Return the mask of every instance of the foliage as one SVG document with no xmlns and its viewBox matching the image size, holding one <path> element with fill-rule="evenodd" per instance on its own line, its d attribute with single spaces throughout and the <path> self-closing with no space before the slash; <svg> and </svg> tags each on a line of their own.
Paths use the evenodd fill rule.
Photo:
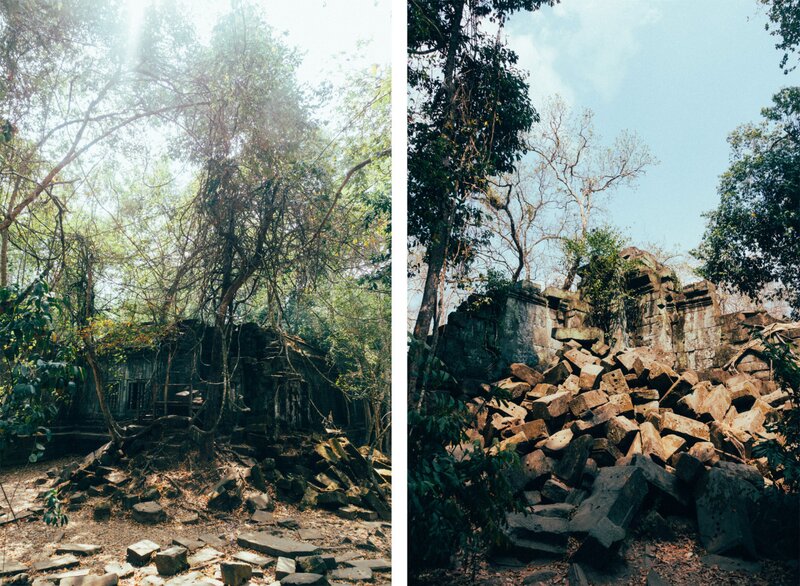
<svg viewBox="0 0 800 586">
<path fill-rule="evenodd" d="M 34 449 L 28 460 L 35 462 L 44 453 L 44 445 L 40 438 L 50 439 L 50 432 L 47 426 L 56 416 L 59 405 L 72 394 L 83 372 L 74 364 L 74 348 L 60 340 L 53 328 L 53 313 L 59 309 L 59 301 L 50 294 L 47 285 L 41 281 L 36 281 L 23 290 L 14 285 L 0 289 L 0 415 L 0 449 L 5 449 L 12 437 L 36 435 Z"/>
<path fill-rule="evenodd" d="M 465 432 L 476 416 L 464 402 L 443 391 L 429 391 L 421 408 L 410 407 L 408 415 L 408 490 L 409 558 L 415 560 L 414 569 L 449 566 L 458 554 L 472 555 L 488 545 L 498 545 L 503 539 L 505 513 L 519 508 L 510 480 L 520 463 L 514 450 L 501 450 L 494 453 L 485 452 L 478 442 L 470 443 Z M 436 365 L 431 375 L 431 389 L 453 382 L 440 361 L 435 360 Z M 467 452 L 462 458 L 453 450 L 458 445 Z M 502 392 L 495 390 L 489 399 L 496 393 L 498 398 L 503 398 Z"/>
<path fill-rule="evenodd" d="M 707 226 L 702 242 L 694 253 L 703 263 L 699 272 L 708 279 L 754 299 L 788 301 L 795 316 L 800 315 L 800 87 L 784 88 L 773 97 L 773 106 L 762 110 L 763 121 L 759 124 L 746 124 L 734 131 L 728 139 L 731 149 L 731 165 L 721 178 L 719 187 L 720 203 L 716 209 L 706 214 Z"/>
<path fill-rule="evenodd" d="M 766 429 L 781 436 L 781 441 L 773 439 L 761 441 L 754 448 L 754 456 L 767 458 L 770 468 L 782 474 L 788 488 L 795 491 L 800 491 L 800 353 L 796 344 L 785 341 L 769 341 L 756 332 L 756 336 L 760 337 L 763 347 L 762 354 L 771 364 L 775 379 L 790 396 L 790 408 L 783 411 L 782 416 L 766 421 Z"/>
<path fill-rule="evenodd" d="M 566 240 L 564 247 L 568 262 L 580 267 L 578 271 L 580 278 L 579 288 L 584 299 L 591 304 L 589 319 L 591 325 L 598 327 L 610 335 L 623 324 L 627 302 L 629 298 L 626 281 L 627 275 L 632 268 L 631 263 L 622 258 L 620 253 L 625 244 L 625 238 L 617 231 L 609 226 L 589 231 L 584 239 Z"/>
<path fill-rule="evenodd" d="M 780 65 L 786 75 L 795 69 L 796 65 L 789 66 L 788 63 L 792 53 L 796 53 L 800 44 L 800 0 L 758 0 L 762 4 L 767 6 L 767 14 L 770 21 L 764 27 L 774 36 L 780 37 L 781 41 L 775 44 L 777 49 L 784 51 Z"/>
<path fill-rule="evenodd" d="M 54 488 L 47 492 L 44 501 L 44 509 L 43 519 L 47 525 L 56 526 L 66 526 L 69 520 L 68 517 L 64 511 L 58 488 Z"/>
</svg>

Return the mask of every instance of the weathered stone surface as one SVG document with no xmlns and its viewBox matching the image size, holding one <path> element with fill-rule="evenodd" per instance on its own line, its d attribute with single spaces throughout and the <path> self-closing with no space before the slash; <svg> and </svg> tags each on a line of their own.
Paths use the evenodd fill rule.
<svg viewBox="0 0 800 586">
<path fill-rule="evenodd" d="M 249 564 L 241 562 L 222 562 L 220 565 L 220 569 L 223 582 L 226 586 L 239 586 L 248 582 L 252 574 L 252 566 Z"/>
<path fill-rule="evenodd" d="M 587 364 L 581 368 L 579 382 L 580 389 L 585 390 L 591 390 L 599 383 L 600 377 L 604 371 L 604 368 L 598 364 Z"/>
<path fill-rule="evenodd" d="M 94 575 L 78 576 L 63 578 L 59 581 L 59 586 L 117 586 L 120 577 L 115 573 L 107 573 L 103 575 Z"/>
<path fill-rule="evenodd" d="M 506 392 L 510 395 L 512 401 L 518 402 L 524 398 L 531 389 L 532 387 L 529 383 L 522 381 L 516 381 L 511 378 L 507 378 L 496 382 L 489 386 L 499 388 Z"/>
<path fill-rule="evenodd" d="M 580 394 L 569 402 L 569 409 L 575 417 L 579 417 L 586 411 L 594 408 L 608 402 L 608 396 L 603 391 L 597 390 L 592 390 Z"/>
<path fill-rule="evenodd" d="M 326 574 L 328 570 L 327 564 L 321 555 L 314 555 L 312 556 L 299 556 L 295 559 L 297 570 L 302 573 L 309 573 Z"/>
<path fill-rule="evenodd" d="M 610 395 L 617 394 L 626 394 L 630 391 L 628 383 L 622 370 L 616 369 L 602 375 L 601 380 L 601 385 L 600 389 Z"/>
<path fill-rule="evenodd" d="M 510 366 L 511 373 L 516 377 L 532 386 L 532 387 L 543 382 L 544 378 L 542 374 L 527 365 L 523 363 L 512 363 Z"/>
<path fill-rule="evenodd" d="M 571 348 L 564 352 L 563 358 L 568 361 L 573 368 L 573 372 L 580 372 L 585 366 L 594 364 L 595 365 L 599 365 L 600 359 L 581 349 Z"/>
<path fill-rule="evenodd" d="M 223 547 L 227 546 L 228 542 L 219 535 L 208 533 L 204 533 L 197 536 L 196 538 L 210 546 L 215 547 Z"/>
<path fill-rule="evenodd" d="M 177 537 L 172 539 L 172 544 L 180 546 L 186 548 L 189 552 L 193 552 L 203 547 L 204 546 L 204 542 L 196 539 L 184 537 Z"/>
<path fill-rule="evenodd" d="M 161 546 L 154 542 L 144 539 L 132 545 L 127 548 L 127 561 L 135 566 L 147 565 L 155 552 L 159 550 Z"/>
<path fill-rule="evenodd" d="M 93 519 L 97 521 L 102 521 L 107 520 L 110 518 L 112 510 L 111 507 L 111 503 L 106 501 L 102 501 L 94 505 L 93 510 Z"/>
<path fill-rule="evenodd" d="M 132 565 L 126 562 L 127 563 L 111 563 L 104 566 L 104 572 L 116 574 L 120 579 L 125 579 L 131 577 L 134 573 L 134 569 Z"/>
<path fill-rule="evenodd" d="M 665 454 L 665 450 L 663 445 L 661 436 L 652 423 L 646 421 L 639 426 L 641 436 L 641 452 L 646 455 L 650 456 L 655 460 L 663 463 L 666 461 Z"/>
<path fill-rule="evenodd" d="M 645 455 L 634 455 L 631 462 L 631 466 L 639 468 L 650 485 L 683 506 L 689 505 L 689 495 L 683 486 L 678 482 L 678 478 L 674 475 L 655 463 L 652 459 Z"/>
<path fill-rule="evenodd" d="M 280 580 L 286 576 L 296 573 L 296 563 L 294 559 L 290 558 L 282 557 L 278 557 L 276 564 L 275 573 L 277 579 Z"/>
<path fill-rule="evenodd" d="M 543 420 L 537 419 L 538 420 L 528 421 L 510 428 L 511 433 L 516 434 L 521 433 L 524 435 L 526 442 L 531 442 L 548 437 L 549 434 L 547 426 Z"/>
<path fill-rule="evenodd" d="M 690 487 L 694 485 L 701 475 L 705 470 L 703 463 L 696 457 L 686 452 L 681 452 L 675 456 L 675 473 L 678 478 Z"/>
<path fill-rule="evenodd" d="M 559 417 L 567 413 L 572 395 L 570 392 L 562 391 L 536 400 L 532 402 L 530 412 L 531 419 L 541 419 L 548 420 Z"/>
<path fill-rule="evenodd" d="M 274 510 L 275 506 L 268 493 L 261 493 L 259 494 L 249 495 L 246 499 L 245 503 L 248 509 L 251 513 L 259 510 L 270 511 Z"/>
<path fill-rule="evenodd" d="M 35 562 L 31 565 L 33 570 L 43 572 L 74 567 L 80 563 L 77 557 L 71 554 L 65 554 L 67 555 L 56 556 Z"/>
<path fill-rule="evenodd" d="M 570 428 L 566 428 L 551 435 L 543 445 L 543 449 L 546 453 L 553 454 L 562 452 L 569 444 L 572 440 L 574 435 Z"/>
<path fill-rule="evenodd" d="M 623 528 L 627 527 L 635 515 L 648 491 L 648 484 L 641 470 L 637 468 L 628 466 L 614 466 L 601 469 L 594 483 L 591 495 L 581 503 L 570 522 L 571 531 L 579 533 L 587 533 L 604 518 L 608 518 L 612 523 Z"/>
<path fill-rule="evenodd" d="M 603 567 L 609 563 L 612 554 L 619 546 L 626 537 L 626 530 L 610 521 L 607 517 L 603 517 L 597 524 L 591 527 L 579 547 L 572 556 L 572 560 L 581 561 L 599 567 Z"/>
<path fill-rule="evenodd" d="M 582 474 L 593 445 L 593 438 L 587 434 L 574 439 L 563 452 L 562 458 L 555 467 L 555 473 L 570 486 L 578 486 Z"/>
<path fill-rule="evenodd" d="M 604 340 L 604 333 L 600 328 L 590 327 L 578 328 L 561 327 L 553 329 L 553 337 L 557 340 L 563 342 L 570 340 L 574 340 L 579 342 L 592 344 L 595 342 Z"/>
<path fill-rule="evenodd" d="M 566 501 L 571 492 L 570 487 L 557 479 L 551 478 L 546 481 L 542 487 L 541 492 L 543 498 L 550 502 L 558 503 Z"/>
<path fill-rule="evenodd" d="M 240 546 L 250 548 L 260 552 L 275 556 L 293 558 L 303 555 L 312 555 L 318 553 L 319 548 L 311 544 L 277 536 L 263 532 L 252 532 L 239 535 L 237 541 Z"/>
<path fill-rule="evenodd" d="M 611 466 L 615 464 L 617 460 L 624 457 L 623 453 L 612 443 L 606 438 L 598 438 L 593 440 L 593 443 L 591 453 L 591 458 L 600 466 Z"/>
<path fill-rule="evenodd" d="M 273 558 L 259 555 L 255 553 L 247 551 L 241 551 L 233 554 L 234 559 L 253 565 L 261 567 L 266 567 L 276 560 Z"/>
<path fill-rule="evenodd" d="M 647 403 L 654 401 L 658 401 L 660 395 L 658 390 L 654 389 L 642 388 L 644 389 L 636 389 L 631 391 L 630 394 L 632 401 L 636 405 Z"/>
<path fill-rule="evenodd" d="M 558 517 L 552 517 L 536 515 L 526 515 L 519 513 L 510 513 L 506 515 L 506 520 L 510 531 L 518 536 L 528 539 L 562 545 L 566 544 L 569 534 L 569 524 L 566 519 Z"/>
<path fill-rule="evenodd" d="M 664 450 L 663 454 L 665 462 L 669 462 L 671 463 L 674 456 L 678 451 L 683 449 L 686 444 L 686 440 L 679 436 L 671 434 L 668 434 L 662 437 L 662 445 Z"/>
<path fill-rule="evenodd" d="M 75 543 L 68 543 L 64 544 L 59 544 L 56 548 L 56 554 L 72 554 L 84 556 L 88 556 L 93 555 L 102 551 L 102 546 L 89 544 Z"/>
<path fill-rule="evenodd" d="M 133 504 L 132 515 L 133 519 L 140 523 L 147 524 L 155 524 L 166 520 L 166 514 L 160 504 L 154 501 L 148 501 L 144 502 Z"/>
<path fill-rule="evenodd" d="M 751 517 L 754 506 L 758 499 L 758 491 L 749 482 L 732 472 L 718 468 L 712 468 L 705 476 L 698 486 L 696 504 L 697 521 L 700 540 L 709 553 L 717 554 L 746 555 L 750 557 L 756 557 L 756 550 L 751 528 Z"/>
<path fill-rule="evenodd" d="M 661 430 L 665 433 L 669 432 L 678 435 L 691 442 L 702 441 L 708 441 L 710 437 L 708 426 L 705 424 L 676 414 L 671 412 L 665 412 L 662 418 Z"/>
<path fill-rule="evenodd" d="M 630 446 L 633 440 L 639 432 L 639 425 L 622 415 L 611 418 L 607 423 L 606 432 L 607 439 L 621 450 L 626 451 Z"/>
<path fill-rule="evenodd" d="M 172 546 L 164 550 L 160 551 L 155 554 L 155 563 L 159 574 L 163 576 L 171 576 L 179 573 L 184 570 L 189 568 L 187 557 L 188 552 L 186 548 L 179 546 Z"/>
<path fill-rule="evenodd" d="M 572 373 L 572 367 L 567 362 L 561 361 L 552 367 L 544 371 L 543 376 L 545 384 L 556 385 L 561 385 Z"/>
<path fill-rule="evenodd" d="M 329 583 L 324 575 L 304 573 L 295 573 L 282 578 L 280 581 L 281 586 L 298 586 L 302 585 L 307 586 L 327 586 Z M 358 578 L 340 578 L 354 580 Z"/>
<path fill-rule="evenodd" d="M 688 453 L 696 458 L 705 464 L 712 465 L 718 461 L 719 457 L 715 450 L 715 446 L 710 442 L 705 441 L 703 442 L 697 442 L 689 448 Z"/>
<path fill-rule="evenodd" d="M 10 560 L 6 560 L 4 556 L 0 558 L 0 577 L 11 576 L 25 572 L 29 569 L 26 565 Z"/>
<path fill-rule="evenodd" d="M 187 560 L 191 568 L 200 568 L 216 561 L 222 558 L 224 554 L 210 546 L 206 546 L 192 554 L 194 555 L 188 556 Z"/>
</svg>

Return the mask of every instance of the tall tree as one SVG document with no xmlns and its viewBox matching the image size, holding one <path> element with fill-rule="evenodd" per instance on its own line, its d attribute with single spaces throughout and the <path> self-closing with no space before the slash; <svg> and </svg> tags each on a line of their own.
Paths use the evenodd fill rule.
<svg viewBox="0 0 800 586">
<path fill-rule="evenodd" d="M 800 0 L 757 0 L 763 5 L 767 7 L 767 14 L 769 21 L 764 27 L 773 35 L 781 38 L 780 42 L 776 43 L 776 48 L 784 52 L 780 62 L 780 66 L 786 75 L 798 66 L 789 64 L 792 54 L 796 54 L 800 43 Z"/>
<path fill-rule="evenodd" d="M 700 246 L 695 253 L 703 263 L 699 271 L 706 278 L 755 299 L 788 301 L 794 316 L 800 316 L 800 87 L 785 88 L 773 97 L 773 106 L 762 110 L 763 120 L 758 124 L 745 124 L 728 137 L 731 148 L 731 165 L 721 178 L 719 187 L 720 203 L 716 209 L 707 214 L 707 227 Z"/>
<path fill-rule="evenodd" d="M 536 119 L 523 73 L 516 68 L 517 55 L 502 43 L 502 28 L 508 17 L 519 10 L 532 10 L 555 3 L 550 0 L 410 0 L 408 6 L 408 37 L 410 101 L 409 113 L 408 194 L 408 229 L 411 245 L 425 247 L 426 276 L 420 307 L 413 332 L 416 341 L 409 355 L 409 392 L 413 399 L 424 360 L 424 344 L 431 329 L 448 261 L 469 260 L 471 245 L 468 228 L 478 223 L 481 213 L 474 200 L 485 192 L 489 177 L 512 171 L 524 151 L 523 135 Z M 497 30 L 490 34 L 488 22 Z"/>
</svg>

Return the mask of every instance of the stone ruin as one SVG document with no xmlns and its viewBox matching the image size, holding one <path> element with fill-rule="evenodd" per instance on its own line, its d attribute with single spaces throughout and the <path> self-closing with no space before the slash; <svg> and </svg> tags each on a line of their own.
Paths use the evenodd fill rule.
<svg viewBox="0 0 800 586">
<path fill-rule="evenodd" d="M 699 540 L 709 556 L 773 557 L 795 559 L 800 548 L 800 498 L 787 492 L 782 477 L 752 451 L 758 441 L 778 438 L 765 425 L 791 406 L 791 397 L 772 380 L 770 368 L 748 326 L 760 326 L 764 336 L 800 341 L 800 323 L 780 323 L 763 312 L 722 315 L 714 287 L 705 281 L 681 288 L 673 274 L 646 252 L 628 248 L 627 257 L 641 260 L 639 271 L 628 282 L 637 295 L 641 318 L 622 332 L 614 349 L 606 343 L 604 332 L 584 325 L 589 306 L 575 293 L 524 286 L 511 291 L 503 300 L 483 303 L 474 297 L 452 315 L 443 332 L 441 357 L 459 381 L 476 419 L 466 433 L 470 441 L 452 448 L 457 457 L 468 458 L 471 450 L 515 449 L 523 468 L 511 481 L 527 502 L 526 512 L 507 514 L 509 549 L 520 558 L 566 558 L 571 561 L 569 584 L 586 584 L 585 564 L 602 567 L 611 562 L 633 528 L 669 536 L 671 515 L 694 519 Z M 490 386 L 506 390 L 510 400 L 487 399 Z"/>
<path fill-rule="evenodd" d="M 517 285 L 498 299 L 473 295 L 450 314 L 441 334 L 438 353 L 451 372 L 465 388 L 475 390 L 480 382 L 502 378 L 512 363 L 547 366 L 555 360 L 563 342 L 574 337 L 586 326 L 590 305 L 577 292 L 548 287 L 543 290 L 528 282 Z M 673 368 L 690 369 L 702 374 L 721 368 L 749 341 L 751 327 L 762 327 L 778 321 L 764 310 L 723 314 L 715 285 L 705 280 L 681 286 L 676 275 L 648 252 L 630 246 L 621 255 L 635 264 L 636 270 L 629 276 L 628 287 L 635 299 L 635 319 L 631 319 L 614 336 L 622 347 L 645 347 Z M 738 357 L 736 368 L 763 381 L 770 377 L 770 368 L 752 352 Z M 589 334 L 599 338 L 598 331 Z"/>
</svg>

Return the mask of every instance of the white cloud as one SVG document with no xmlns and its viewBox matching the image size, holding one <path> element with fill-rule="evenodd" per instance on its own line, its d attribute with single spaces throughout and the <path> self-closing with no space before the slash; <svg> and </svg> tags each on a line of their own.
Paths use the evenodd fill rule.
<svg viewBox="0 0 800 586">
<path fill-rule="evenodd" d="M 520 55 L 520 66 L 531 72 L 531 93 L 538 101 L 554 93 L 560 93 L 568 103 L 573 104 L 579 86 L 599 95 L 608 101 L 615 96 L 628 70 L 627 64 L 639 49 L 639 37 L 647 26 L 657 21 L 662 15 L 656 4 L 626 0 L 567 0 L 551 9 L 546 8 L 533 13 L 524 13 L 513 18 L 507 29 L 509 45 Z"/>
</svg>

